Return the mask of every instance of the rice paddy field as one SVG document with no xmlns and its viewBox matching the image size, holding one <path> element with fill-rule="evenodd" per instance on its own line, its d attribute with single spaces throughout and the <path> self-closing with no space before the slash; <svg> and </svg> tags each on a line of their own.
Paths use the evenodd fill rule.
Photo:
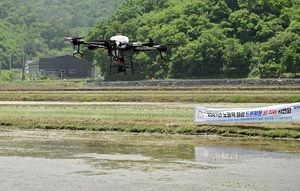
<svg viewBox="0 0 300 191">
<path fill-rule="evenodd" d="M 214 108 L 245 108 L 269 106 L 282 103 L 300 102 L 300 87 L 295 86 L 197 86 L 192 87 L 116 86 L 92 87 L 82 82 L 58 81 L 56 82 L 25 82 L 0 84 L 0 135 L 1 139 L 0 166 L 2 179 L 1 188 L 5 190 L 97 190 L 177 190 L 257 190 L 297 190 L 299 186 L 299 159 L 300 122 L 258 123 L 193 123 L 194 106 Z"/>
<path fill-rule="evenodd" d="M 114 131 L 138 133 L 197 134 L 216 134 L 224 136 L 254 136 L 274 138 L 291 138 L 296 139 L 300 138 L 300 122 L 276 123 L 258 123 L 224 124 L 220 123 L 216 124 L 195 124 L 193 121 L 194 106 L 219 107 L 257 107 L 281 103 L 300 102 L 300 89 L 296 86 L 273 86 L 261 87 L 249 86 L 245 87 L 237 86 L 211 86 L 187 88 L 179 87 L 168 88 L 156 87 L 89 87 L 83 83 L 65 82 L 58 82 L 56 83 L 38 83 L 0 84 L 0 127 L 5 128 L 48 129 L 59 129 L 105 131 Z"/>
</svg>

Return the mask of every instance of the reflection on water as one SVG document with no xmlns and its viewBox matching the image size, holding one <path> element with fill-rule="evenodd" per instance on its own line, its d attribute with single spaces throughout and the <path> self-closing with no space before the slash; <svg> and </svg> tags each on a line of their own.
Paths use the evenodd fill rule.
<svg viewBox="0 0 300 191">
<path fill-rule="evenodd" d="M 87 154 L 77 155 L 77 157 L 93 158 L 94 159 L 105 160 L 128 161 L 147 161 L 152 159 L 150 157 L 146 157 L 141 155 L 130 155 L 114 154 L 115 155 L 107 154 L 101 154 L 89 153 L 91 154 Z"/>
<path fill-rule="evenodd" d="M 4 190 L 116 190 L 196 190 L 202 189 L 223 190 L 274 190 L 288 186 L 292 188 L 300 186 L 295 178 L 300 176 L 300 172 L 292 170 L 300 168 L 300 160 L 298 156 L 300 149 L 299 141 L 285 140 L 272 140 L 232 138 L 225 138 L 210 136 L 155 135 L 145 134 L 107 133 L 79 131 L 33 131 L 7 130 L 0 130 L 0 187 Z M 272 173 L 271 177 L 265 178 L 265 171 Z M 278 185 L 272 182 L 278 181 Z"/>
<path fill-rule="evenodd" d="M 271 152 L 254 150 L 242 149 L 235 148 L 221 147 L 202 147 L 196 146 L 195 149 L 195 161 L 207 162 L 212 163 L 234 162 L 238 160 L 248 160 L 256 158 L 292 158 L 296 157 L 299 158 L 299 155 L 282 153 L 276 152 Z"/>
</svg>

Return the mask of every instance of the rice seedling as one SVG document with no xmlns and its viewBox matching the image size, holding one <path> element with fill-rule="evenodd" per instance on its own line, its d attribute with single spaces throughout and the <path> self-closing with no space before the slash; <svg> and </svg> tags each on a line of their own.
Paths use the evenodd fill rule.
<svg viewBox="0 0 300 191">
<path fill-rule="evenodd" d="M 250 103 L 287 103 L 300 101 L 300 89 L 295 86 L 266 86 L 262 87 L 250 86 L 223 86 L 179 87 L 89 87 L 77 82 L 58 82 L 54 83 L 44 82 L 37 83 L 11 84 L 0 84 L 0 101 L 42 101 L 41 105 L 2 105 L 0 108 L 0 126 L 7 127 L 51 129 L 89 130 L 98 131 L 113 131 L 153 133 L 208 134 L 217 134 L 225 136 L 257 136 L 275 138 L 300 138 L 300 123 L 276 123 L 266 124 L 262 123 L 242 124 L 194 124 L 193 119 L 193 106 L 200 104 L 211 103 L 227 104 L 226 107 L 231 107 L 231 103 L 237 103 L 241 104 Z M 43 104 L 43 102 L 53 102 L 55 101 L 64 102 L 69 104 Z M 81 105 L 82 102 L 91 104 Z"/>
<path fill-rule="evenodd" d="M 217 134 L 225 136 L 257 136 L 275 138 L 300 138 L 300 123 L 276 123 L 268 124 L 264 123 L 246 124 L 193 124 L 193 109 L 186 105 L 177 106 L 176 104 L 171 105 L 163 104 L 142 105 L 128 104 L 113 104 L 106 104 L 94 106 L 67 105 L 47 106 L 48 105 L 40 106 L 24 106 L 20 105 L 16 106 L 4 106 L 0 107 L 0 116 L 1 120 L 0 125 L 8 127 L 51 129 L 89 130 L 100 131 L 116 131 L 142 133 L 148 133 L 195 134 Z"/>
</svg>

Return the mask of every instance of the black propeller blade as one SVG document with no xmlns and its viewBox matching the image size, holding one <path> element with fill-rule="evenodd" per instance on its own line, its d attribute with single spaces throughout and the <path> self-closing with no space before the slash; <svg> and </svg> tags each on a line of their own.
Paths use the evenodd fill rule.
<svg viewBox="0 0 300 191">
<path fill-rule="evenodd" d="M 79 45 L 84 43 L 84 40 L 81 40 L 85 37 L 64 37 L 67 39 L 71 41 L 71 42 L 74 46 Z"/>
</svg>

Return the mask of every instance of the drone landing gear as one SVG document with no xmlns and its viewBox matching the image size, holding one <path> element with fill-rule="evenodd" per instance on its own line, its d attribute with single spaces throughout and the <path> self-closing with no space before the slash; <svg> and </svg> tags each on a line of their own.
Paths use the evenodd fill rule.
<svg viewBox="0 0 300 191">
<path fill-rule="evenodd" d="M 82 52 L 80 50 L 80 43 L 78 44 L 74 44 L 74 47 L 73 47 L 75 51 L 73 54 L 73 58 L 75 58 L 75 57 L 78 53 L 82 59 L 84 56 Z"/>
<path fill-rule="evenodd" d="M 73 54 L 73 58 L 75 58 L 78 53 L 82 59 L 83 57 L 84 59 L 84 56 L 82 52 L 80 51 L 78 52 L 74 52 Z"/>
<path fill-rule="evenodd" d="M 165 58 L 163 57 L 162 52 L 161 50 L 160 52 L 160 57 L 161 58 L 157 59 L 157 64 L 160 65 L 161 61 L 165 64 L 168 64 L 170 62 Z"/>
</svg>

